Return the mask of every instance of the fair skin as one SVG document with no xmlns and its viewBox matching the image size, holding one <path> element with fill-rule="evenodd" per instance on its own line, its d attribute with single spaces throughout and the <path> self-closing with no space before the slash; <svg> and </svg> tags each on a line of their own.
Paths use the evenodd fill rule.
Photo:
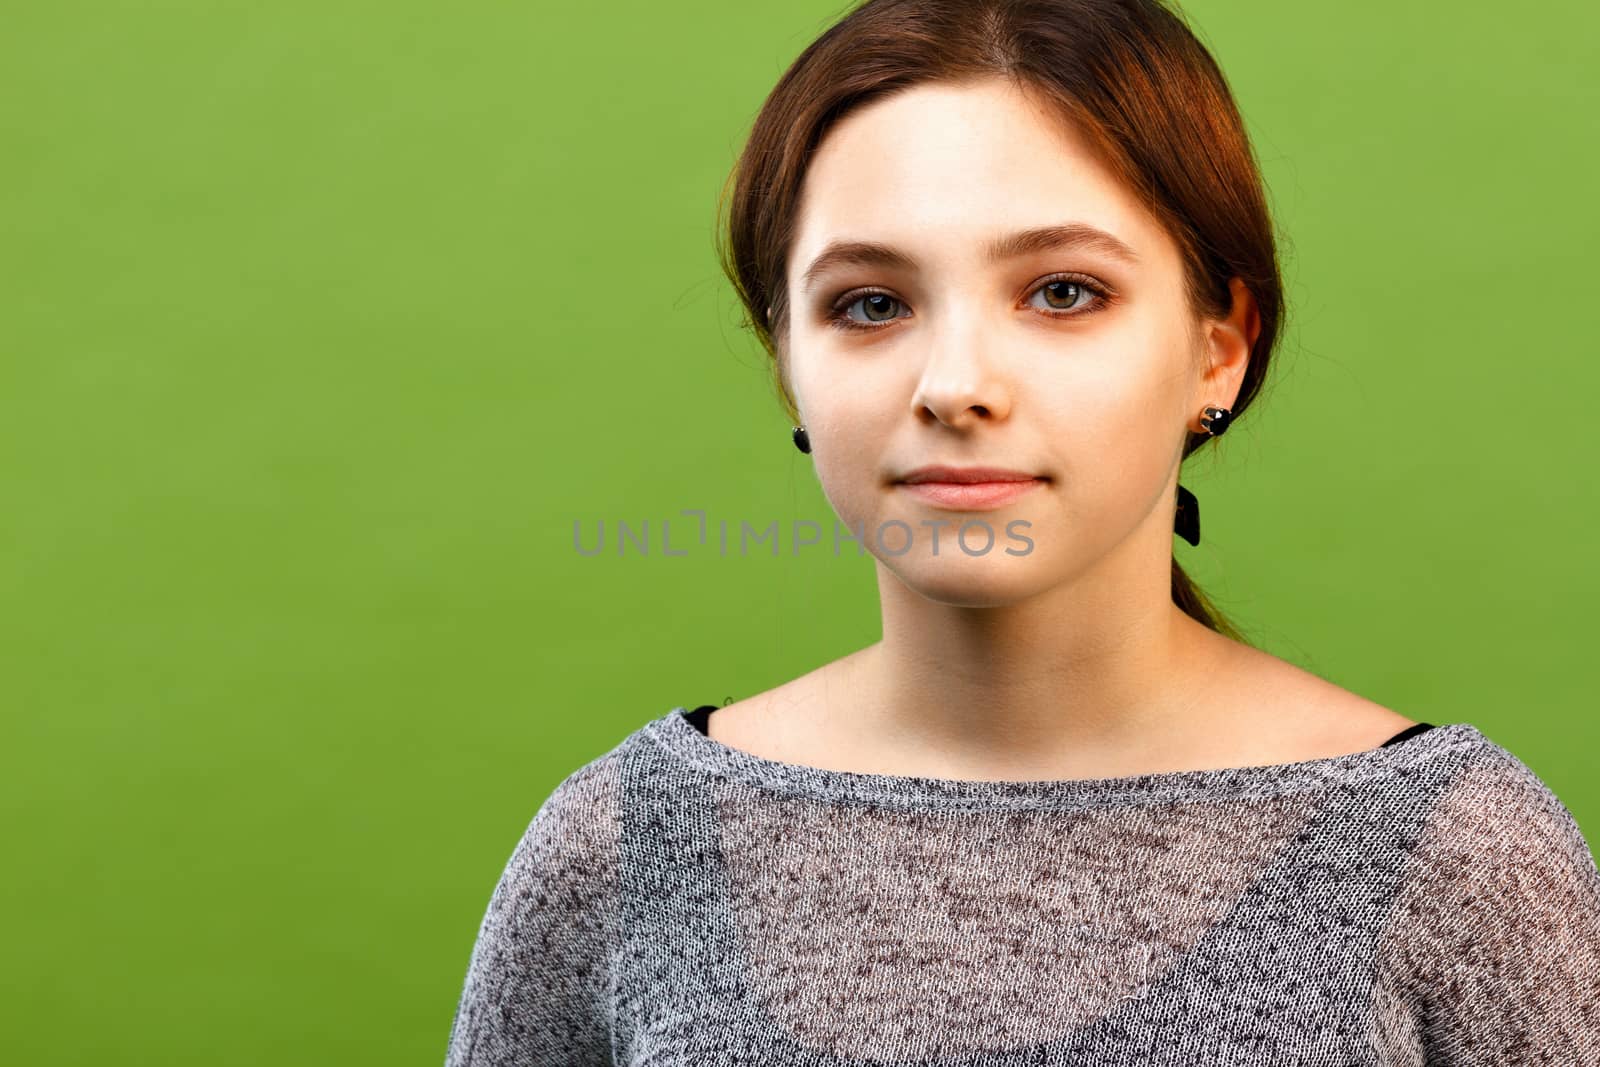
<svg viewBox="0 0 1600 1067">
<path fill-rule="evenodd" d="M 840 523 L 868 531 L 882 609 L 882 640 L 785 684 L 718 710 L 707 723 L 711 738 L 766 758 L 838 770 L 967 779 L 1081 778 L 1291 762 L 1371 749 L 1413 721 L 1195 622 L 1170 601 L 1175 493 L 1185 433 L 1199 430 L 1204 406 L 1233 407 L 1259 324 L 1249 292 L 1235 279 L 1233 308 L 1225 318 L 1199 319 L 1185 301 L 1179 250 L 1165 230 L 1044 107 L 1004 81 L 919 86 L 853 111 L 829 131 L 810 165 L 788 266 L 790 313 L 784 348 L 786 376 L 812 442 L 811 462 Z M 980 512 L 926 501 L 895 482 L 910 469 L 930 463 L 1015 468 L 1044 480 L 1020 498 Z M 1111 234 L 1134 254 L 1127 260 L 1098 247 L 1057 247 L 990 262 L 982 250 L 997 235 L 1073 222 Z M 807 268 L 834 241 L 871 241 L 899 249 L 915 266 L 839 263 L 807 282 Z M 996 532 L 995 549 L 975 557 L 956 548 L 956 527 L 977 518 Z M 869 536 L 897 519 L 915 535 L 904 553 L 904 531 Z M 1020 519 L 1032 549 L 1012 538 L 1007 523 Z M 828 325 L 833 307 L 861 330 Z M 981 549 L 986 537 L 975 526 L 968 544 Z"/>
</svg>

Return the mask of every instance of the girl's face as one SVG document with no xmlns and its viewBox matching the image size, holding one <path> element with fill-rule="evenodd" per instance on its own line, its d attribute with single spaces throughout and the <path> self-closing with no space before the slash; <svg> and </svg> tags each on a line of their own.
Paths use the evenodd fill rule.
<svg viewBox="0 0 1600 1067">
<path fill-rule="evenodd" d="M 1237 287 L 1234 320 L 1199 323 L 1187 308 L 1178 249 L 1165 232 L 1090 154 L 1085 144 L 1006 82 L 922 85 L 855 110 L 830 130 L 810 163 L 787 271 L 791 312 L 785 348 L 789 383 L 812 443 L 812 459 L 828 502 L 878 559 L 913 589 L 944 603 L 989 606 L 1008 603 L 1099 570 L 1167 583 L 1177 473 L 1186 432 L 1199 430 L 1203 405 L 1232 407 L 1254 335 L 1241 329 L 1254 309 Z M 1008 468 L 1042 480 L 1004 503 L 961 506 L 899 484 L 913 469 L 933 464 Z"/>
</svg>

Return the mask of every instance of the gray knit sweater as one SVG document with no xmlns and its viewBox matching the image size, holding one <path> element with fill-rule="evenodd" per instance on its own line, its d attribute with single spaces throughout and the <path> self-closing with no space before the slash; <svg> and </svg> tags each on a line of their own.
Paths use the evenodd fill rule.
<svg viewBox="0 0 1600 1067">
<path fill-rule="evenodd" d="M 1600 1065 L 1600 872 L 1572 814 L 1525 764 L 1467 723 L 1446 724 L 1378 749 L 1289 764 L 1060 781 L 977 781 L 840 772 L 764 759 L 707 737 L 676 707 L 564 779 L 534 815 L 488 901 L 449 1038 L 446 1066 L 810 1067 L 1080 1065 L 1326 1067 L 1365 1065 Z"/>
</svg>

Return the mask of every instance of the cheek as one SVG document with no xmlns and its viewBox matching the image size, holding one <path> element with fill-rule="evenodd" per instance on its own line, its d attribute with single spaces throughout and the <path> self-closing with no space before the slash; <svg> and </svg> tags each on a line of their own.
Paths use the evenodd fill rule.
<svg viewBox="0 0 1600 1067">
<path fill-rule="evenodd" d="M 894 431 L 895 412 L 887 402 L 886 394 L 863 388 L 836 391 L 822 396 L 806 410 L 813 444 L 812 464 L 824 494 L 841 518 L 852 523 L 873 518 L 872 511 L 881 506 L 882 482 L 889 472 L 884 466 L 887 446 Z"/>
<path fill-rule="evenodd" d="M 865 448 L 870 443 L 883 444 L 906 414 L 914 381 L 908 378 L 903 361 L 867 355 L 823 354 L 807 353 L 794 364 L 796 396 L 812 439 L 819 469 L 834 465 L 860 466 L 881 461 L 881 447 Z"/>
<path fill-rule="evenodd" d="M 1051 450 L 1061 466 L 1061 488 L 1065 496 L 1087 511 L 1120 510 L 1125 506 L 1138 507 L 1163 484 L 1181 451 L 1187 383 L 1178 359 L 1128 359 L 1127 353 L 1139 349 L 1121 348 L 1122 358 L 1075 360 L 1071 373 L 1060 376 L 1048 391 L 1033 398 L 1043 424 L 1051 428 Z"/>
<path fill-rule="evenodd" d="M 892 382 L 865 382 L 851 378 L 851 387 L 820 391 L 806 413 L 819 425 L 820 432 L 813 432 L 812 464 L 821 489 L 838 522 L 852 529 L 876 530 L 883 522 L 899 516 L 895 490 L 883 483 L 893 472 L 887 465 L 893 459 L 907 459 L 892 454 L 897 435 L 904 432 L 910 400 L 906 387 Z"/>
</svg>

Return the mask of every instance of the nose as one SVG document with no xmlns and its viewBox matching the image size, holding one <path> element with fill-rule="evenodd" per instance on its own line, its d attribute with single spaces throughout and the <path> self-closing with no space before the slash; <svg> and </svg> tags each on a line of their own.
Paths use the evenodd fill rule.
<svg viewBox="0 0 1600 1067">
<path fill-rule="evenodd" d="M 935 419 L 958 430 L 981 420 L 1002 420 L 1009 416 L 1012 390 L 1004 380 L 996 361 L 988 356 L 980 331 L 944 329 L 931 338 L 931 349 L 912 398 L 912 413 L 920 420 Z"/>
</svg>

